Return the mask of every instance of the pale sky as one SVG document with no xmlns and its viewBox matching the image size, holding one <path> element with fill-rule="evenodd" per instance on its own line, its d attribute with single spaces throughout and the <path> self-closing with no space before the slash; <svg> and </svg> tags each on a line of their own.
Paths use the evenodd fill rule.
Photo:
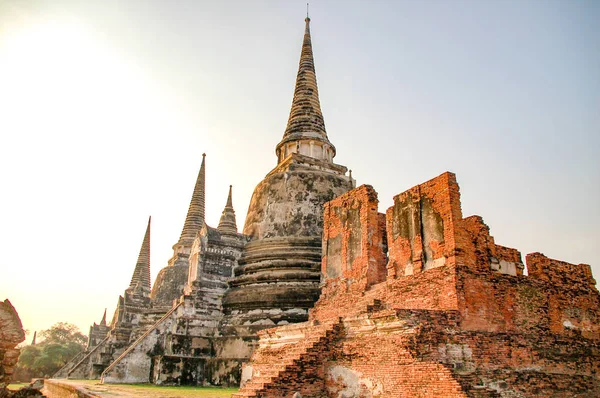
<svg viewBox="0 0 600 398">
<path fill-rule="evenodd" d="M 233 184 L 233 201 L 241 231 L 253 187 L 276 165 L 275 146 L 283 135 L 289 113 L 303 36 L 305 1 L 0 1 L 0 299 L 10 298 L 31 334 L 62 320 L 76 324 L 86 334 L 91 323 L 99 321 L 106 307 L 111 317 L 120 294 L 128 287 L 142 241 L 148 216 L 152 214 L 151 265 L 153 280 L 170 257 L 182 227 L 203 152 L 207 152 L 207 223 L 216 226 L 225 203 L 229 184 Z M 311 30 L 321 104 L 329 137 L 337 149 L 336 162 L 351 168 L 358 184 L 371 184 L 379 193 L 381 213 L 392 204 L 392 196 L 449 170 L 456 173 L 461 188 L 463 215 L 481 214 L 498 244 L 518 248 L 524 255 L 536 251 L 567 262 L 592 264 L 595 277 L 600 279 L 600 23 L 600 1 L 491 0 L 487 1 L 320 1 L 310 2 Z"/>
</svg>

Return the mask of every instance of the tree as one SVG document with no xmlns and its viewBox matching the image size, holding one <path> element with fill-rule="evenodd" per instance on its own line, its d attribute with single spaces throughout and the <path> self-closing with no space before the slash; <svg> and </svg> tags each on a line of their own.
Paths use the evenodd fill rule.
<svg viewBox="0 0 600 398">
<path fill-rule="evenodd" d="M 40 337 L 43 337 L 43 342 L 60 344 L 64 344 L 75 343 L 81 345 L 85 345 L 87 339 L 79 330 L 76 326 L 65 322 L 58 322 L 49 329 L 45 330 L 40 333 Z"/>
<path fill-rule="evenodd" d="M 76 326 L 63 322 L 59 322 L 48 329 L 43 331 L 39 334 L 43 341 L 35 345 L 24 346 L 21 351 L 15 375 L 21 380 L 27 380 L 36 377 L 41 377 L 54 374 L 70 360 L 80 352 L 84 350 L 87 339 L 79 330 Z"/>
</svg>

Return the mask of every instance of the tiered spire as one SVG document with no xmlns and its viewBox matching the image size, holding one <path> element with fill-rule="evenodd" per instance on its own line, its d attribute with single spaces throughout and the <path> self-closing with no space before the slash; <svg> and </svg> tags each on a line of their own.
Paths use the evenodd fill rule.
<svg viewBox="0 0 600 398">
<path fill-rule="evenodd" d="M 284 144 L 302 139 L 307 139 L 320 141 L 326 144 L 335 151 L 332 144 L 329 142 L 325 128 L 324 119 L 321 111 L 314 64 L 310 31 L 310 17 L 305 18 L 305 32 L 293 100 L 291 109 L 286 129 L 282 140 L 277 146 L 277 153 Z"/>
<path fill-rule="evenodd" d="M 151 283 L 150 278 L 150 235 L 151 217 L 149 217 L 147 228 L 139 254 L 135 269 L 133 274 L 129 288 L 134 289 L 138 285 L 150 291 L 150 287 Z M 102 321 L 106 322 L 106 310 Z"/>
<path fill-rule="evenodd" d="M 195 238 L 196 234 L 203 226 L 205 218 L 205 160 L 206 154 L 202 153 L 202 162 L 195 186 L 182 232 L 179 241 L 177 245 L 184 244 L 191 244 Z"/>
<path fill-rule="evenodd" d="M 34 334 L 32 340 L 31 345 L 36 345 L 36 343 L 37 331 L 34 331 Z"/>
<path fill-rule="evenodd" d="M 221 216 L 219 224 L 217 229 L 222 233 L 227 234 L 237 234 L 237 226 L 236 222 L 235 213 L 232 203 L 232 187 L 230 184 L 229 188 L 229 192 L 226 204 Z"/>
</svg>

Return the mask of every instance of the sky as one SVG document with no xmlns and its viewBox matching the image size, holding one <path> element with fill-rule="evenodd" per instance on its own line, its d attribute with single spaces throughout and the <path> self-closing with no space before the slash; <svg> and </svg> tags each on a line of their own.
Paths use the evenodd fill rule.
<svg viewBox="0 0 600 398">
<path fill-rule="evenodd" d="M 0 299 L 10 298 L 30 335 L 61 321 L 76 324 L 85 334 L 107 307 L 110 320 L 119 296 L 128 287 L 144 234 L 148 216 L 152 216 L 151 249 L 152 280 L 167 263 L 182 228 L 202 156 L 206 152 L 206 222 L 216 227 L 231 183 L 238 224 L 241 231 L 253 189 L 276 164 L 275 147 L 282 137 L 289 114 L 302 43 L 306 5 L 304 1 L 26 1 L 0 0 Z M 320 98 L 329 139 L 338 148 L 335 162 L 351 168 L 358 184 L 371 184 L 379 193 L 381 213 L 391 205 L 393 196 L 449 170 L 456 173 L 461 191 L 463 216 L 481 214 L 498 244 L 516 248 L 524 254 L 538 251 L 566 262 L 591 264 L 595 277 L 600 279 L 600 37 L 600 1 L 513 0 L 337 1 L 318 0 L 310 3 L 311 31 Z"/>
</svg>

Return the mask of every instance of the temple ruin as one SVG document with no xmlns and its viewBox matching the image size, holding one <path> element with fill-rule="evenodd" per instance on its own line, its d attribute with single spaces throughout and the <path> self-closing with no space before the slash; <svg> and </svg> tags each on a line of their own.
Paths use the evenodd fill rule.
<svg viewBox="0 0 600 398">
<path fill-rule="evenodd" d="M 106 318 L 92 326 L 87 350 L 61 370 L 55 377 L 98 378 L 113 383 L 151 382 L 158 384 L 192 384 L 240 385 L 242 363 L 248 360 L 256 345 L 258 331 L 274 326 L 307 321 L 308 311 L 320 295 L 321 240 L 324 203 L 355 187 L 355 183 L 346 167 L 332 163 L 337 151 L 327 135 L 319 101 L 309 24 L 307 17 L 294 95 L 288 122 L 282 139 L 275 147 L 277 164 L 255 188 L 248 211 L 243 232 L 238 234 L 231 188 L 218 227 L 211 227 L 205 223 L 205 186 L 206 164 L 204 155 L 180 238 L 173 248 L 174 253 L 167 266 L 160 271 L 154 284 L 150 290 L 150 226 L 149 222 L 130 285 L 121 296 L 111 323 L 107 325 Z"/>
<path fill-rule="evenodd" d="M 332 163 L 337 151 L 327 135 L 319 101 L 309 24 L 307 17 L 296 85 L 287 127 L 275 150 L 277 164 L 254 189 L 242 234 L 238 232 L 230 187 L 218 227 L 205 224 L 205 176 L 208 168 L 204 154 L 181 235 L 173 249 L 173 256 L 150 285 L 150 219 L 131 280 L 109 324 L 105 316 L 90 328 L 88 348 L 60 371 L 56 377 L 100 378 L 107 383 L 138 383 L 243 386 L 237 397 L 389 397 L 468 397 L 600 396 L 600 334 L 599 317 L 600 299 L 589 265 L 576 265 L 550 259 L 539 253 L 526 255 L 526 268 L 519 251 L 496 244 L 481 216 L 462 217 L 457 178 L 448 172 L 398 195 L 385 214 L 379 213 L 377 194 L 368 184 L 358 188 L 346 167 Z"/>
<path fill-rule="evenodd" d="M 496 244 L 480 216 L 462 217 L 458 185 L 454 174 L 447 172 L 394 197 L 394 205 L 383 214 L 378 212 L 378 195 L 371 186 L 363 185 L 325 204 L 323 238 L 322 293 L 306 322 L 260 331 L 259 347 L 244 368 L 245 386 L 233 397 L 291 397 L 296 393 L 305 397 L 600 397 L 600 297 L 589 265 L 565 263 L 534 252 L 526 256 L 528 275 L 523 275 L 524 265 L 519 251 Z"/>
</svg>

